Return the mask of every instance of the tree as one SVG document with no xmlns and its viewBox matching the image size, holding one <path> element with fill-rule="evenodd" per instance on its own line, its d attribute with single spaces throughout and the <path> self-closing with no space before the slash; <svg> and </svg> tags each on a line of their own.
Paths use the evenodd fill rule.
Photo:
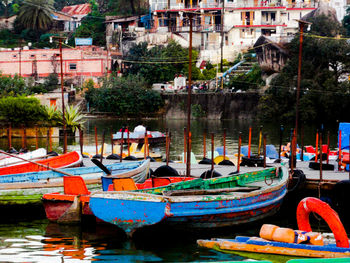
<svg viewBox="0 0 350 263">
<path fill-rule="evenodd" d="M 103 84 L 101 88 L 94 88 L 93 85 L 88 85 L 88 89 L 85 93 L 85 98 L 91 107 L 101 112 L 112 112 L 118 116 L 135 116 L 139 117 L 143 115 L 151 114 L 157 112 L 163 105 L 162 99 L 159 93 L 145 88 L 146 84 L 144 79 L 137 75 L 129 75 L 131 76 L 119 78 L 121 77 L 112 76 L 103 80 Z"/>
<path fill-rule="evenodd" d="M 350 72 L 350 59 L 348 55 L 350 52 L 350 46 L 346 40 L 335 38 L 342 29 L 336 21 L 331 20 L 325 16 L 320 16 L 310 20 L 312 24 L 311 38 L 305 35 L 303 45 L 300 93 L 299 115 L 301 121 L 315 122 L 319 121 L 324 122 L 335 122 L 336 119 L 340 120 L 344 119 L 349 120 L 347 115 L 350 105 L 350 86 L 347 77 Z M 299 42 L 298 34 L 289 45 L 290 59 L 279 75 L 273 79 L 270 87 L 262 98 L 259 104 L 259 109 L 260 117 L 264 119 L 283 121 L 293 121 L 295 118 L 295 111 Z M 322 35 L 322 37 L 312 37 L 312 35 Z"/>
<path fill-rule="evenodd" d="M 111 11 L 111 14 L 118 15 L 136 15 L 145 14 L 148 10 L 148 1 L 146 0 L 109 0 L 108 6 Z"/>
<path fill-rule="evenodd" d="M 105 46 L 106 42 L 105 37 L 105 32 L 106 28 L 105 23 L 105 19 L 103 15 L 99 12 L 97 3 L 96 2 L 92 0 L 88 2 L 90 3 L 92 8 L 92 12 L 83 18 L 81 24 L 76 30 L 75 34 L 73 35 L 76 37 L 92 37 L 93 39 L 94 45 L 96 45 Z"/>
<path fill-rule="evenodd" d="M 17 18 L 20 25 L 24 28 L 31 29 L 39 31 L 47 31 L 51 27 L 53 19 L 51 15 L 54 10 L 53 5 L 53 0 L 26 0 L 20 8 L 18 17 Z"/>
<path fill-rule="evenodd" d="M 144 78 L 149 85 L 159 82 L 164 82 L 173 80 L 176 74 L 188 74 L 188 49 L 182 47 L 174 41 L 170 41 L 168 45 L 164 46 L 156 46 L 148 50 L 148 46 L 147 42 L 141 43 L 131 48 L 126 58 L 127 72 L 128 75 L 133 75 L 138 74 Z M 199 79 L 200 73 L 199 69 L 194 65 L 198 57 L 198 52 L 193 49 L 192 54 L 193 63 L 192 66 L 192 79 Z"/>
</svg>

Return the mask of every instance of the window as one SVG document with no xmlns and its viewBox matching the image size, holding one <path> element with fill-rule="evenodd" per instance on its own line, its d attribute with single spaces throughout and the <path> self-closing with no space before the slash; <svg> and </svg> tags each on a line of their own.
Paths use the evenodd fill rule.
<svg viewBox="0 0 350 263">
<path fill-rule="evenodd" d="M 17 56 L 18 55 L 13 55 L 13 58 L 16 58 Z"/>
<path fill-rule="evenodd" d="M 32 54 L 31 53 L 30 58 L 34 58 L 33 59 L 36 57 L 34 56 L 36 55 Z"/>
<path fill-rule="evenodd" d="M 47 55 L 45 54 L 43 54 L 42 57 L 47 57 Z"/>
<path fill-rule="evenodd" d="M 76 70 L 77 68 L 77 64 L 75 63 L 70 63 L 69 66 L 69 70 Z"/>
</svg>

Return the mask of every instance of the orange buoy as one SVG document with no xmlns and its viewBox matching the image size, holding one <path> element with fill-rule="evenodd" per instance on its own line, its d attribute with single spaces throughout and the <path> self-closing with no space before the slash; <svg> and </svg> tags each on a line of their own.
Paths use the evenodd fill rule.
<svg viewBox="0 0 350 263">
<path fill-rule="evenodd" d="M 308 197 L 301 200 L 297 208 L 297 221 L 299 230 L 310 232 L 312 231 L 309 221 L 309 214 L 312 212 L 316 213 L 320 216 L 325 220 L 332 231 L 336 240 L 336 247 L 342 247 L 349 248 L 349 241 L 346 232 L 342 223 L 339 218 L 338 214 L 326 203 L 316 198 Z"/>
<path fill-rule="evenodd" d="M 268 240 L 272 240 L 272 237 L 274 232 L 278 227 L 278 226 L 270 224 L 263 224 L 263 225 L 260 230 L 259 236 L 264 239 Z"/>
</svg>

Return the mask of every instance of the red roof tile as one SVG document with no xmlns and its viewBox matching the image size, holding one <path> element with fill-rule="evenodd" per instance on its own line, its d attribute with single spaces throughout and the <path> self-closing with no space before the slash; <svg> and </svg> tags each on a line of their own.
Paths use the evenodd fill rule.
<svg viewBox="0 0 350 263">
<path fill-rule="evenodd" d="M 86 4 L 75 5 L 69 6 L 65 6 L 61 11 L 61 12 L 68 13 L 70 15 L 86 15 L 90 13 L 91 12 L 91 8 L 90 4 L 86 3 Z"/>
</svg>

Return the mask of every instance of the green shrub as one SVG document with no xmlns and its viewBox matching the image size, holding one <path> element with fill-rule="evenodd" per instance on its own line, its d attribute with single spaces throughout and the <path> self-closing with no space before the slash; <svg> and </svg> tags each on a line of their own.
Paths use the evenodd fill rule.
<svg viewBox="0 0 350 263">
<path fill-rule="evenodd" d="M 14 123 L 18 123 L 25 124 L 33 122 L 37 122 L 45 119 L 45 114 L 44 107 L 40 105 L 40 101 L 33 97 L 28 97 L 22 96 L 14 97 L 8 96 L 10 97 L 4 97 L 0 99 L 0 116 L 7 121 Z"/>
</svg>

